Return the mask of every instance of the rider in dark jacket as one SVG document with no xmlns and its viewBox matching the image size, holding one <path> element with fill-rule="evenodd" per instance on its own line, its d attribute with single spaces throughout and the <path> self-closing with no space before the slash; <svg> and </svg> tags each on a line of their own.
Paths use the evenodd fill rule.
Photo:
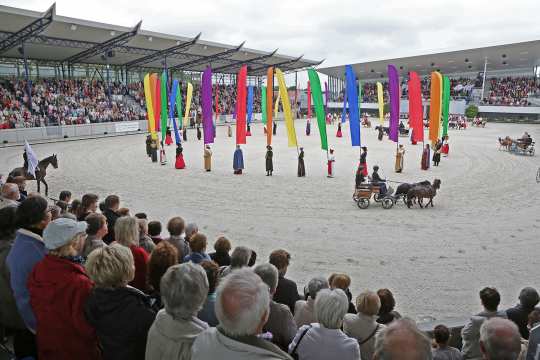
<svg viewBox="0 0 540 360">
<path fill-rule="evenodd" d="M 387 191 L 386 183 L 386 179 L 382 179 L 379 175 L 378 172 L 379 168 L 376 164 L 373 168 L 373 171 L 371 176 L 372 184 L 380 187 L 380 195 L 384 195 Z"/>
</svg>

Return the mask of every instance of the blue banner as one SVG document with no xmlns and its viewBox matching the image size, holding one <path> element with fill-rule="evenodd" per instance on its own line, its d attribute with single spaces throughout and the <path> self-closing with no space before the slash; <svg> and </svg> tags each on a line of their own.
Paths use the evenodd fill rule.
<svg viewBox="0 0 540 360">
<path fill-rule="evenodd" d="M 248 90 L 247 107 L 247 123 L 248 125 L 251 123 L 252 119 L 253 111 L 254 91 L 253 86 L 248 86 Z"/>
<path fill-rule="evenodd" d="M 353 70 L 351 65 L 346 65 L 346 99 L 348 100 L 349 120 L 349 124 L 351 136 L 351 140 L 352 146 L 361 146 L 360 126 L 360 122 L 358 102 L 358 87 L 356 81 L 356 77 Z"/>
<path fill-rule="evenodd" d="M 178 80 L 175 79 L 173 82 L 171 92 L 170 90 L 169 105 L 169 117 L 171 120 L 173 124 L 175 139 L 177 145 L 181 143 L 180 137 L 178 129 L 177 123 L 174 112 L 175 106 L 176 95 L 179 90 L 179 87 Z M 177 109 L 179 110 L 179 117 L 181 116 L 180 113 L 181 109 Z"/>
</svg>

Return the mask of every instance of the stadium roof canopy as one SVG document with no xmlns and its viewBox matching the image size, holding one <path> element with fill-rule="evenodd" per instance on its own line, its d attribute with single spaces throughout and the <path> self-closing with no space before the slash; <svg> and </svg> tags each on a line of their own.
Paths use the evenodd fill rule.
<svg viewBox="0 0 540 360">
<path fill-rule="evenodd" d="M 304 60 L 303 56 L 294 57 L 277 54 L 277 50 L 266 52 L 245 48 L 243 43 L 232 46 L 201 40 L 199 34 L 194 34 L 192 38 L 165 34 L 142 30 L 140 22 L 130 28 L 56 15 L 56 7 L 54 3 L 45 13 L 4 6 L 0 6 L 0 58 L 22 58 L 22 42 L 28 59 L 36 60 L 45 63 L 84 64 L 107 64 L 126 67 L 131 69 L 150 68 L 163 68 L 165 60 L 169 69 L 201 72 L 210 64 L 216 73 L 236 73 L 242 64 L 247 64 L 249 75 L 265 75 L 268 66 L 277 65 L 283 71 L 290 71 L 318 65 L 323 61 Z"/>
<path fill-rule="evenodd" d="M 530 41 L 471 49 L 440 52 L 423 55 L 365 62 L 352 64 L 354 70 L 359 78 L 369 80 L 387 77 L 387 66 L 393 63 L 404 77 L 410 71 L 414 71 L 423 76 L 427 75 L 434 71 L 438 70 L 444 74 L 476 73 L 484 71 L 484 64 L 487 59 L 487 72 L 520 69 L 531 69 L 531 74 L 534 67 L 540 66 L 540 40 Z M 319 68 L 318 71 L 332 77 L 345 79 L 345 65 L 332 67 Z"/>
</svg>

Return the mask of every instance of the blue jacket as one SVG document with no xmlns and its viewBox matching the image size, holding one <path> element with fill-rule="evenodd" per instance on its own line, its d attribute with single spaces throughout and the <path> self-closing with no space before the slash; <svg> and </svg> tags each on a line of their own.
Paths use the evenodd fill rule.
<svg viewBox="0 0 540 360">
<path fill-rule="evenodd" d="M 27 327 L 33 332 L 35 332 L 36 326 L 36 319 L 30 304 L 30 298 L 27 286 L 27 281 L 36 263 L 42 260 L 47 252 L 42 237 L 26 229 L 19 229 L 13 245 L 7 257 L 7 263 L 10 273 L 10 281 L 13 291 L 17 307 L 22 318 Z"/>
<path fill-rule="evenodd" d="M 233 169 L 236 170 L 240 169 L 244 169 L 244 167 L 243 154 L 241 149 L 236 149 L 234 153 L 233 164 Z"/>
<path fill-rule="evenodd" d="M 184 257 L 183 262 L 188 262 L 190 261 L 196 264 L 198 264 L 203 261 L 206 260 L 211 260 L 210 256 L 207 254 L 206 253 L 192 252 L 191 254 Z"/>
</svg>

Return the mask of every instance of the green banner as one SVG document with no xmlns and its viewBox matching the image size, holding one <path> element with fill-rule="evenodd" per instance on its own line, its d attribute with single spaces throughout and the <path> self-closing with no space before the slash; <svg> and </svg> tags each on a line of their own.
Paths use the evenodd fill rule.
<svg viewBox="0 0 540 360">
<path fill-rule="evenodd" d="M 262 122 L 265 126 L 267 122 L 267 116 L 266 107 L 267 109 L 266 99 L 267 95 L 266 88 L 264 85 L 262 88 L 261 100 L 262 110 Z"/>
<path fill-rule="evenodd" d="M 179 83 L 178 82 L 177 88 L 175 101 L 176 103 L 176 107 L 178 115 L 178 119 L 179 129 L 182 129 L 183 125 L 182 118 L 183 111 L 182 113 L 182 102 L 181 87 Z"/>
<path fill-rule="evenodd" d="M 443 120 L 442 135 L 443 137 L 447 135 L 448 131 L 449 115 L 450 93 L 450 81 L 448 77 L 444 75 L 443 82 L 443 107 L 442 111 L 443 115 Z"/>
<path fill-rule="evenodd" d="M 313 98 L 319 131 L 321 142 L 321 148 L 328 151 L 328 144 L 326 128 L 326 123 L 324 107 L 324 103 L 322 95 L 320 80 L 316 70 L 312 69 L 308 69 L 308 75 L 311 87 L 312 98 Z"/>
</svg>

